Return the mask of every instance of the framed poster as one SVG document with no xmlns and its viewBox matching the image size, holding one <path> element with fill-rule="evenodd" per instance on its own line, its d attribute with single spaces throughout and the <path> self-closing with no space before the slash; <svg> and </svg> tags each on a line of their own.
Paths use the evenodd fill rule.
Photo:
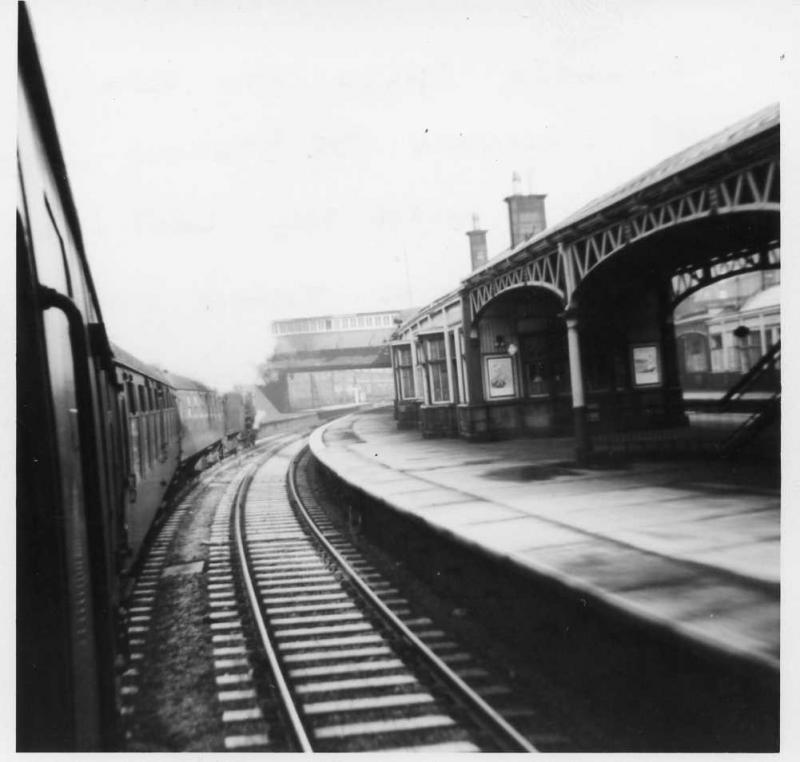
<svg viewBox="0 0 800 762">
<path fill-rule="evenodd" d="M 505 355 L 485 357 L 485 382 L 487 399 L 498 399 L 516 396 L 515 382 L 512 357 Z"/>
<path fill-rule="evenodd" d="M 647 386 L 658 385 L 662 383 L 661 376 L 660 358 L 657 344 L 643 344 L 641 345 L 633 345 L 631 349 L 632 355 L 632 362 L 634 386 Z"/>
</svg>

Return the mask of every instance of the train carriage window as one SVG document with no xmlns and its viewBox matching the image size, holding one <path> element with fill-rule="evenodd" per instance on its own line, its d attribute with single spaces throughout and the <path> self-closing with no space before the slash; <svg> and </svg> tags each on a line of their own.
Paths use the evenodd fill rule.
<svg viewBox="0 0 800 762">
<path fill-rule="evenodd" d="M 47 193 L 43 192 L 43 204 L 58 242 L 57 247 L 59 254 L 54 258 L 60 258 L 64 276 L 66 280 L 64 284 L 68 295 L 90 321 L 94 319 L 95 304 L 81 277 L 83 269 L 83 263 L 79 255 L 68 224 L 64 218 L 57 192 L 55 203 L 51 206 Z M 57 282 L 50 285 L 60 287 Z M 37 268 L 40 257 L 37 256 Z"/>
<path fill-rule="evenodd" d="M 44 202 L 49 218 L 58 241 L 64 272 L 67 293 L 70 298 L 74 298 L 71 276 L 67 260 L 67 256 L 62 235 L 55 220 L 50 204 L 46 194 L 44 194 Z"/>
<path fill-rule="evenodd" d="M 139 409 L 142 413 L 147 410 L 147 405 L 145 392 L 144 388 L 142 384 L 138 384 L 137 387 L 138 393 Z"/>
</svg>

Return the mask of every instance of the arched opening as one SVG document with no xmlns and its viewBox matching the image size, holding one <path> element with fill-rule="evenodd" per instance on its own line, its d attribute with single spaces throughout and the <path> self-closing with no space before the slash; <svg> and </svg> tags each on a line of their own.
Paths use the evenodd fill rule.
<svg viewBox="0 0 800 762">
<path fill-rule="evenodd" d="M 555 433 L 571 427 L 571 389 L 565 324 L 562 317 L 563 304 L 560 298 L 548 289 L 536 287 L 519 287 L 503 293 L 488 303 L 475 322 L 473 337 L 480 360 L 481 396 L 486 408 L 488 431 L 494 435 L 521 433 Z"/>
<path fill-rule="evenodd" d="M 618 251 L 588 271 L 572 297 L 577 308 L 581 347 L 581 358 L 589 421 L 597 431 L 620 431 L 643 428 L 681 426 L 688 422 L 685 389 L 691 383 L 706 383 L 726 357 L 739 378 L 763 356 L 766 331 L 749 324 L 741 327 L 735 339 L 730 337 L 738 325 L 727 324 L 740 318 L 731 316 L 742 305 L 721 301 L 717 306 L 691 314 L 675 292 L 675 273 L 697 269 L 697 277 L 707 279 L 714 287 L 711 292 L 695 291 L 689 297 L 696 303 L 739 289 L 740 295 L 749 295 L 780 278 L 777 274 L 757 270 L 760 255 L 778 248 L 779 218 L 771 211 L 733 214 L 677 225 Z M 714 383 L 726 385 L 715 393 L 718 399 L 737 380 L 732 376 L 718 377 Z M 736 278 L 724 281 L 718 274 L 728 268 Z M 737 256 L 748 259 L 737 274 Z M 712 327 L 715 321 L 727 325 L 724 331 Z"/>
</svg>

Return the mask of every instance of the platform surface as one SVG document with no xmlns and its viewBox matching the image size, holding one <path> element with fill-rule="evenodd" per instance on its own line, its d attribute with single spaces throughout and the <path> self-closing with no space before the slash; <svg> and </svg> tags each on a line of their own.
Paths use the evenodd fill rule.
<svg viewBox="0 0 800 762">
<path fill-rule="evenodd" d="M 492 556 L 501 557 L 680 635 L 779 671 L 780 564 L 780 491 L 774 475 L 755 464 L 734 464 L 712 459 L 633 460 L 613 467 L 579 468 L 573 463 L 573 439 L 523 438 L 500 442 L 475 443 L 457 439 L 422 439 L 418 431 L 398 431 L 390 411 L 345 416 L 316 431 L 310 443 L 314 455 L 344 480 L 401 512 L 414 514 L 436 530 Z"/>
</svg>

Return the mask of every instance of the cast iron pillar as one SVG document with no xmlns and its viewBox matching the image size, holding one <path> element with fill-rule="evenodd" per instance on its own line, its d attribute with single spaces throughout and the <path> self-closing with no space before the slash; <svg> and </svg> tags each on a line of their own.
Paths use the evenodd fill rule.
<svg viewBox="0 0 800 762">
<path fill-rule="evenodd" d="M 574 428 L 576 447 L 576 462 L 580 465 L 586 464 L 591 447 L 589 436 L 583 382 L 578 325 L 577 310 L 573 308 L 565 312 L 563 316 L 566 321 L 573 406 Z"/>
</svg>

